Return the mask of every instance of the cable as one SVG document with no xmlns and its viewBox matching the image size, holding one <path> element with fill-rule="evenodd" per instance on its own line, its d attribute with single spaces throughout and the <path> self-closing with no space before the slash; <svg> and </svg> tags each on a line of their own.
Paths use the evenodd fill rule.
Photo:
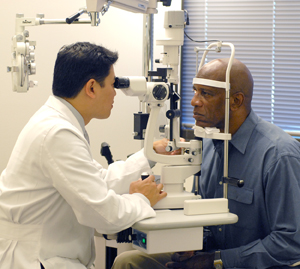
<svg viewBox="0 0 300 269">
<path fill-rule="evenodd" d="M 211 40 L 197 41 L 193 39 L 184 31 L 185 36 L 190 40 L 190 41 L 199 43 L 210 42 L 220 42 L 220 40 Z M 190 24 L 189 19 L 189 15 L 187 10 L 184 10 L 184 12 L 186 15 L 186 20 L 185 25 L 189 25 Z"/>
<path fill-rule="evenodd" d="M 220 40 L 206 40 L 200 41 L 194 40 L 184 31 L 185 36 L 190 40 L 193 42 L 201 43 L 208 42 L 220 42 Z"/>
</svg>

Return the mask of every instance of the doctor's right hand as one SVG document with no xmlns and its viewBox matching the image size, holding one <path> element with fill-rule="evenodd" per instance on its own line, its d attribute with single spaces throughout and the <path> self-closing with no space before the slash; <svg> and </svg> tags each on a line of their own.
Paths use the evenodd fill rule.
<svg viewBox="0 0 300 269">
<path fill-rule="evenodd" d="M 131 183 L 130 185 L 129 192 L 131 194 L 136 193 L 140 193 L 147 197 L 150 202 L 151 206 L 153 206 L 159 201 L 167 196 L 167 192 L 162 191 L 164 185 L 160 184 L 156 184 L 155 180 L 155 176 L 151 175 L 145 179 L 144 180 L 140 179 Z"/>
</svg>

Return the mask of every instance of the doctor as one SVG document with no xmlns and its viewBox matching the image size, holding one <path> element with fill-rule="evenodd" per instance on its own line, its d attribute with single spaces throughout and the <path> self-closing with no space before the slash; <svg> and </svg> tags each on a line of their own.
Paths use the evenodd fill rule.
<svg viewBox="0 0 300 269">
<path fill-rule="evenodd" d="M 151 168 L 142 150 L 133 155 L 124 162 L 115 162 L 105 169 L 92 158 L 85 126 L 94 118 L 106 120 L 110 115 L 116 93 L 114 87 L 115 74 L 113 66 L 119 55 L 100 46 L 88 43 L 76 43 L 62 48 L 58 53 L 54 69 L 53 94 L 28 122 L 19 136 L 7 166 L 0 177 L 0 268 L 33 269 L 83 269 L 91 267 L 95 256 L 94 239 L 94 228 L 101 233 L 109 234 L 118 232 L 129 227 L 134 223 L 142 219 L 155 216 L 152 206 L 166 196 L 161 184 L 156 185 L 153 175 L 143 181 L 139 178 L 142 172 L 151 172 Z M 162 140 L 154 143 L 153 149 L 160 153 L 165 153 L 164 148 L 166 141 Z"/>
</svg>

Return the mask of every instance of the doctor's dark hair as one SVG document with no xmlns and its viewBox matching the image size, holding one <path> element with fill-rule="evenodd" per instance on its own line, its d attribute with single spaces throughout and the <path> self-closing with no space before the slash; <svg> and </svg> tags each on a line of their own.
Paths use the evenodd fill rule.
<svg viewBox="0 0 300 269">
<path fill-rule="evenodd" d="M 99 83 L 101 87 L 104 87 L 104 80 L 109 74 L 110 68 L 118 59 L 118 52 L 113 52 L 101 46 L 85 42 L 79 42 L 69 45 L 63 46 L 58 53 L 54 69 L 52 91 L 55 96 L 69 98 L 75 98 L 84 86 L 90 79 L 94 79 Z"/>
</svg>

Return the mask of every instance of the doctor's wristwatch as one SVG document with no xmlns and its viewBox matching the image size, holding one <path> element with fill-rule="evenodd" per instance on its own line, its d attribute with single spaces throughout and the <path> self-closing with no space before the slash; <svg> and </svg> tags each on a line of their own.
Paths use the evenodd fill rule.
<svg viewBox="0 0 300 269">
<path fill-rule="evenodd" d="M 220 251 L 216 251 L 215 253 L 214 262 L 214 268 L 217 269 L 223 269 L 223 263 L 221 259 L 221 255 Z"/>
</svg>

